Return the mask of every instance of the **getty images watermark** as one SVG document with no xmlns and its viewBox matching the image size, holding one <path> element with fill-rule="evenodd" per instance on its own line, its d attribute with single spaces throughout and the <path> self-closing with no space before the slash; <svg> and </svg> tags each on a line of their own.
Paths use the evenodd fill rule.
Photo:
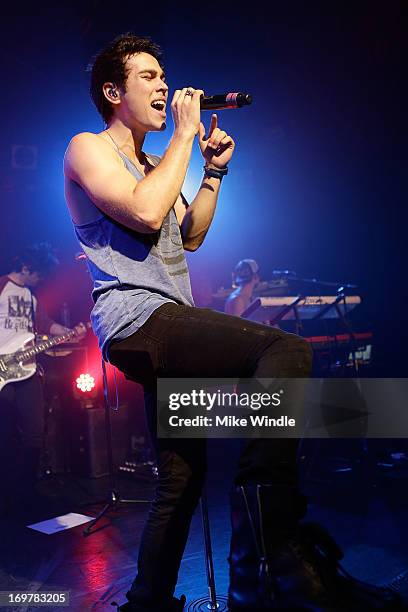
<svg viewBox="0 0 408 612">
<path fill-rule="evenodd" d="M 343 438 L 348 437 L 408 437 L 408 379 L 355 379 L 351 378 L 321 379 L 276 379 L 159 379 L 157 390 L 157 433 L 160 438 L 193 438 L 262 437 L 266 438 L 285 437 Z"/>
<path fill-rule="evenodd" d="M 236 408 L 247 408 L 254 412 L 264 408 L 268 408 L 280 406 L 284 389 L 271 394 L 266 392 L 230 392 L 218 390 L 214 392 L 210 392 L 203 389 L 193 389 L 189 392 L 171 392 L 168 399 L 168 408 L 172 411 L 178 411 L 183 408 L 199 408 L 207 412 L 215 409 Z M 169 415 L 169 424 L 173 427 L 217 427 L 245 427 L 249 424 L 253 427 L 270 426 L 281 427 L 285 426 L 293 427 L 296 423 L 295 419 L 284 415 L 277 417 L 270 417 L 265 414 L 261 415 L 251 414 L 247 417 L 234 414 L 217 414 L 213 417 L 198 414 L 192 417 L 188 417 L 178 415 Z"/>
</svg>

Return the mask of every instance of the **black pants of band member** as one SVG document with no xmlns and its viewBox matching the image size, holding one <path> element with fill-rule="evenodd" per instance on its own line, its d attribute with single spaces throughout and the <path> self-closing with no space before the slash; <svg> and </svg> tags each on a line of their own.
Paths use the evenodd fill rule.
<svg viewBox="0 0 408 612">
<path fill-rule="evenodd" d="M 211 310 L 166 303 L 158 309 L 136 333 L 126 339 L 110 343 L 109 360 L 130 378 L 144 385 L 146 418 L 156 452 L 159 476 L 155 495 L 142 536 L 138 561 L 138 573 L 130 592 L 131 599 L 142 604 L 162 600 L 173 594 L 180 564 L 188 535 L 191 519 L 200 497 L 206 470 L 206 445 L 203 439 L 158 439 L 156 435 L 156 379 L 161 376 L 172 377 L 220 378 L 224 377 L 297 378 L 308 377 L 311 367 L 311 351 L 306 341 L 295 335 Z M 296 459 L 298 439 L 252 439 L 247 441 L 240 456 L 235 483 L 256 482 L 284 484 L 297 487 L 297 474 Z"/>
<path fill-rule="evenodd" d="M 36 374 L 26 380 L 7 384 L 0 392 L 0 487 L 3 493 L 15 499 L 25 492 L 28 498 L 35 484 L 43 442 L 44 420 L 44 406 L 42 385 L 39 378 Z"/>
</svg>

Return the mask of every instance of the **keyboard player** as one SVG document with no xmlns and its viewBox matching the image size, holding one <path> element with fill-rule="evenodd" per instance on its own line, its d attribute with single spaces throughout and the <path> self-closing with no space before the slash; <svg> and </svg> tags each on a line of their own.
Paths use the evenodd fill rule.
<svg viewBox="0 0 408 612">
<path fill-rule="evenodd" d="M 259 267 L 256 261 L 252 259 L 242 259 L 235 267 L 233 273 L 233 285 L 235 289 L 226 300 L 225 307 L 225 312 L 230 315 L 241 316 L 253 300 L 253 293 L 260 280 L 259 271 Z"/>
</svg>

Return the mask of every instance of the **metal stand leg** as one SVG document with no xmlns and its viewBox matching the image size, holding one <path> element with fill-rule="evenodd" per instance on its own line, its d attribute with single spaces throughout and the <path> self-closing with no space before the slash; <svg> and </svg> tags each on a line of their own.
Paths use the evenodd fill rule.
<svg viewBox="0 0 408 612">
<path fill-rule="evenodd" d="M 207 493 L 204 487 L 200 502 L 201 509 L 203 530 L 205 546 L 205 558 L 207 581 L 210 598 L 210 604 L 208 607 L 209 610 L 217 610 L 218 608 L 217 603 L 215 581 L 213 562 L 212 548 L 208 512 Z"/>
<path fill-rule="evenodd" d="M 193 601 L 188 605 L 188 610 L 192 611 L 203 612 L 208 610 L 213 611 L 223 612 L 227 610 L 227 599 L 225 596 L 217 597 L 216 591 L 211 538 L 208 512 L 207 495 L 205 486 L 201 496 L 200 502 L 205 549 L 205 562 L 209 597 L 204 597 Z"/>
</svg>

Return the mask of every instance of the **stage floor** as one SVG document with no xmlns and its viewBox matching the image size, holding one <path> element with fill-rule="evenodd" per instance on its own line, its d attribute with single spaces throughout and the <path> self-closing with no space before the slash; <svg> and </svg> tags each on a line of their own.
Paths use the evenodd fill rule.
<svg viewBox="0 0 408 612">
<path fill-rule="evenodd" d="M 134 577 L 139 540 L 148 508 L 147 502 L 120 507 L 101 523 L 101 529 L 86 538 L 81 535 L 86 524 L 48 536 L 27 528 L 28 524 L 70 512 L 78 512 L 94 516 L 102 505 L 94 504 L 83 508 L 82 504 L 104 498 L 108 485 L 106 478 L 97 479 L 75 478 L 71 476 L 56 476 L 40 482 L 38 488 L 42 495 L 35 505 L 22 507 L 0 522 L 0 591 L 70 591 L 70 610 L 78 611 L 97 610 L 114 610 L 111 602 L 125 602 L 125 593 Z M 315 463 L 302 477 L 304 491 L 309 495 L 310 505 L 307 519 L 320 521 L 331 532 L 345 552 L 344 566 L 357 577 L 380 585 L 390 583 L 398 578 L 400 589 L 406 592 L 408 580 L 407 480 L 404 475 L 378 470 L 371 473 L 339 471 L 330 479 Z M 230 532 L 228 502 L 228 486 L 233 453 L 222 451 L 221 441 L 212 441 L 214 453 L 210 453 L 208 497 L 217 592 L 225 596 L 228 585 L 228 553 Z M 207 595 L 206 576 L 203 553 L 204 548 L 200 512 L 196 511 L 187 547 L 182 563 L 176 595 L 186 594 L 188 603 Z M 142 500 L 151 500 L 153 484 L 140 483 L 121 477 L 119 482 L 122 495 Z M 1 609 L 26 611 L 40 608 L 26 607 Z M 224 459 L 224 472 L 219 471 L 221 454 Z"/>
</svg>

